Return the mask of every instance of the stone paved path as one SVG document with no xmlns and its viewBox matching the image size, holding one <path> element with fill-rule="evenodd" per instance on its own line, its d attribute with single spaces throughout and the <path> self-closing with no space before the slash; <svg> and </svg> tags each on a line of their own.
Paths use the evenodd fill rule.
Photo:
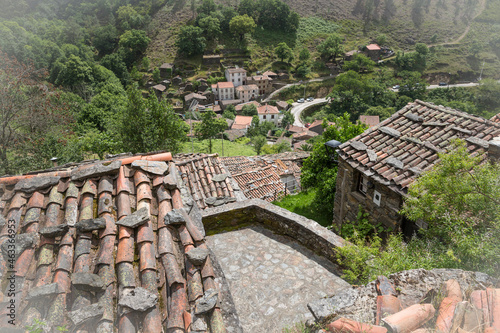
<svg viewBox="0 0 500 333">
<path fill-rule="evenodd" d="M 207 244 L 215 254 L 225 274 L 243 328 L 245 333 L 276 332 L 281 332 L 283 328 L 292 326 L 294 322 L 303 321 L 313 317 L 307 308 L 307 303 L 313 300 L 333 294 L 337 289 L 348 287 L 348 283 L 339 278 L 335 267 L 332 263 L 300 245 L 288 238 L 274 234 L 270 231 L 259 226 L 253 226 L 243 229 L 219 234 L 207 237 Z"/>
</svg>

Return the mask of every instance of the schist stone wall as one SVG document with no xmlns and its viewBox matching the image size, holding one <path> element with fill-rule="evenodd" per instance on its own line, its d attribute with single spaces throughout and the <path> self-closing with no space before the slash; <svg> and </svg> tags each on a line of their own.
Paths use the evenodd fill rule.
<svg viewBox="0 0 500 333">
<path fill-rule="evenodd" d="M 368 188 L 366 194 L 361 193 L 358 189 L 361 174 L 341 159 L 339 159 L 336 190 L 334 208 L 334 223 L 340 227 L 343 222 L 350 221 L 356 221 L 358 212 L 360 205 L 369 215 L 369 219 L 373 224 L 381 223 L 386 227 L 392 229 L 397 229 L 401 226 L 402 216 L 398 213 L 402 203 L 402 196 L 396 192 L 370 178 L 368 178 L 373 184 L 373 188 Z M 378 198 L 379 204 L 373 201 L 376 194 Z"/>
<path fill-rule="evenodd" d="M 335 248 L 343 246 L 346 242 L 344 239 L 314 221 L 293 213 L 260 199 L 253 199 L 242 202 L 238 202 L 208 209 L 202 212 L 204 226 L 208 234 L 228 230 L 235 229 L 247 225 L 258 223 L 275 232 L 282 235 L 291 237 L 302 245 L 316 253 L 334 262 L 335 260 Z"/>
</svg>

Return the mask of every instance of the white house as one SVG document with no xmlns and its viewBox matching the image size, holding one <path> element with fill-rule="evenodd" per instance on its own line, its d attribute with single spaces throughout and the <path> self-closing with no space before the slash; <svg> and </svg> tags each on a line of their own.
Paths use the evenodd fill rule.
<svg viewBox="0 0 500 333">
<path fill-rule="evenodd" d="M 225 70 L 225 76 L 227 81 L 233 83 L 235 88 L 236 87 L 246 84 L 247 72 L 245 69 L 241 68 L 229 68 Z"/>
<path fill-rule="evenodd" d="M 279 111 L 275 106 L 267 105 L 267 104 L 257 108 L 258 115 L 261 122 L 263 121 L 267 121 L 272 122 L 276 125 L 279 125 L 281 122 L 282 115 Z"/>
<path fill-rule="evenodd" d="M 218 82 L 217 84 L 213 84 L 211 87 L 216 99 L 220 101 L 225 100 L 233 100 L 234 98 L 234 86 L 232 82 Z"/>
</svg>

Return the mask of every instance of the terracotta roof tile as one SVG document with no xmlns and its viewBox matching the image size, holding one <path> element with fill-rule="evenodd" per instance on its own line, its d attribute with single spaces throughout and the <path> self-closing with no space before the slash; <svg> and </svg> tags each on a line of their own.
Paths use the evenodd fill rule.
<svg viewBox="0 0 500 333">
<path fill-rule="evenodd" d="M 182 178 L 177 176 L 178 184 L 168 189 L 163 181 L 164 177 L 141 170 L 127 170 L 127 166 L 122 164 L 118 169 L 108 170 L 103 174 L 91 175 L 84 181 L 71 181 L 69 172 L 59 182 L 51 183 L 30 193 L 21 192 L 22 188 L 14 189 L 18 180 L 35 178 L 41 184 L 46 176 L 54 173 L 41 173 L 32 177 L 17 176 L 0 178 L 0 193 L 3 206 L 2 217 L 15 221 L 16 233 L 32 242 L 19 255 L 13 266 L 19 279 L 23 279 L 24 290 L 55 284 L 58 288 L 58 294 L 41 302 L 25 302 L 27 292 L 16 294 L 16 304 L 26 304 L 22 311 L 29 316 L 20 316 L 19 325 L 25 325 L 33 316 L 54 324 L 72 326 L 67 320 L 68 312 L 100 304 L 102 310 L 95 320 L 83 323 L 75 329 L 93 332 L 133 331 L 160 332 L 164 326 L 188 331 L 191 308 L 188 304 L 201 297 L 207 286 L 217 288 L 213 280 L 216 276 L 208 259 L 204 267 L 195 267 L 185 258 L 185 252 L 195 247 L 204 247 L 205 235 L 199 215 L 183 213 L 185 224 L 165 226 L 164 217 L 170 210 L 183 208 L 188 199 L 181 196 Z M 198 176 L 206 177 L 206 184 L 211 193 L 232 195 L 234 189 L 225 180 L 217 181 L 214 177 L 225 170 L 216 156 L 206 155 L 194 162 L 192 158 L 183 165 L 194 163 Z M 128 310 L 116 305 L 124 296 L 132 294 L 136 287 L 142 287 L 154 294 L 162 296 L 160 301 L 152 308 L 144 312 Z M 75 273 L 96 273 L 102 281 L 102 292 L 79 290 L 71 283 Z M 115 219 L 122 219 L 131 214 L 135 207 L 139 209 L 145 207 L 150 213 L 150 220 L 135 229 L 120 226 L 116 228 Z M 40 243 L 27 234 L 36 234 L 41 227 L 58 226 L 64 223 L 70 224 L 69 230 L 61 237 L 41 237 Z M 78 222 L 92 223 L 97 217 L 105 220 L 105 228 L 95 232 L 77 232 L 74 225 Z M 206 317 L 208 325 L 220 324 L 220 310 L 216 309 Z M 7 262 L 0 256 L 0 272 L 3 276 L 8 270 Z M 6 241 L 7 229 L 3 227 L 0 244 Z M 91 169 L 93 163 L 85 162 L 75 167 L 85 166 Z M 125 161 L 131 163 L 134 157 L 128 156 Z M 1 320 L 0 329 L 6 323 Z M 159 158 L 151 155 L 150 160 Z"/>
<path fill-rule="evenodd" d="M 340 146 L 339 156 L 361 172 L 373 172 L 375 180 L 392 185 L 395 190 L 404 194 L 416 175 L 412 172 L 406 172 L 410 167 L 417 167 L 422 170 L 428 170 L 439 160 L 438 153 L 446 151 L 450 141 L 456 138 L 465 139 L 471 154 L 484 152 L 487 150 L 488 140 L 494 137 L 500 136 L 500 124 L 456 110 L 437 106 L 417 100 L 411 103 L 378 125 L 367 130 L 362 134 Z M 376 164 L 366 159 L 366 152 L 360 152 L 352 148 L 349 142 L 359 141 L 364 143 L 368 149 L 377 153 L 378 159 Z M 391 164 L 395 157 L 403 163 L 403 168 L 394 168 Z"/>
</svg>

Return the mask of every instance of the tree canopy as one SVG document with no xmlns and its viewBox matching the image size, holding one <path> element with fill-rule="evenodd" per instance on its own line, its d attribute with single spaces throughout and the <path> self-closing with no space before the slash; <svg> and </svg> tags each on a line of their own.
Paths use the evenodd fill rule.
<svg viewBox="0 0 500 333">
<path fill-rule="evenodd" d="M 239 36 L 241 41 L 246 33 L 251 33 L 255 29 L 256 25 L 252 17 L 247 16 L 249 15 L 243 14 L 245 15 L 236 16 L 232 18 L 229 24 L 229 28 L 231 32 L 232 33 Z"/>
<path fill-rule="evenodd" d="M 278 45 L 274 50 L 276 55 L 282 62 L 286 59 L 289 62 L 293 61 L 294 57 L 292 49 L 284 42 L 282 42 L 278 44 Z"/>
<path fill-rule="evenodd" d="M 227 128 L 227 122 L 221 118 L 217 118 L 215 112 L 211 111 L 206 111 L 202 113 L 201 119 L 202 119 L 201 123 L 195 124 L 195 133 L 198 138 L 203 139 L 209 139 L 209 152 L 212 153 L 212 139 L 218 134 L 219 134 Z"/>
<path fill-rule="evenodd" d="M 333 58 L 334 61 L 344 50 L 341 37 L 335 33 L 328 36 L 325 41 L 318 45 L 317 49 L 321 56 L 327 59 Z"/>
<path fill-rule="evenodd" d="M 189 55 L 202 54 L 206 46 L 206 39 L 202 36 L 203 32 L 202 28 L 198 27 L 190 26 L 185 26 L 181 28 L 181 29 L 176 42 L 176 46 L 178 47 L 179 53 Z"/>
</svg>

